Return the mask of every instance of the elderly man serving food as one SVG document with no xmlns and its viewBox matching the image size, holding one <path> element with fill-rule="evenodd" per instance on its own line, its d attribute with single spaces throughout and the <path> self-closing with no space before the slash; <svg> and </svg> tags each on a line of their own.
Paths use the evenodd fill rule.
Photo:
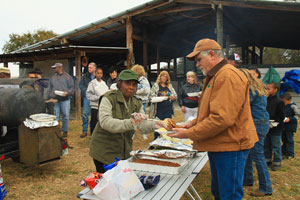
<svg viewBox="0 0 300 200">
<path fill-rule="evenodd" d="M 175 134 L 167 134 L 172 137 L 183 138 L 190 138 L 193 142 L 193 148 L 199 151 L 207 151 L 209 157 L 211 173 L 211 189 L 215 199 L 220 199 L 233 200 L 242 199 L 243 195 L 243 181 L 245 165 L 249 151 L 258 140 L 255 127 L 252 119 L 249 98 L 249 84 L 245 75 L 236 68 L 227 62 L 223 57 L 222 49 L 216 41 L 209 39 L 202 39 L 196 43 L 194 50 L 186 57 L 189 59 L 194 59 L 201 70 L 206 77 L 204 81 L 203 90 L 199 102 L 198 111 L 198 115 L 196 119 L 185 124 L 183 128 L 174 128 Z"/>
</svg>

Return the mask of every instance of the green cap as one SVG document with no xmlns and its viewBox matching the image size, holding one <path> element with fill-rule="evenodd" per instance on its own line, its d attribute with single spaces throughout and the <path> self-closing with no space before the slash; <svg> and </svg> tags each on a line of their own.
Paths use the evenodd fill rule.
<svg viewBox="0 0 300 200">
<path fill-rule="evenodd" d="M 138 74 L 135 72 L 131 70 L 127 69 L 122 71 L 121 72 L 119 75 L 119 80 L 123 80 L 125 81 L 130 80 L 134 80 L 138 82 L 139 84 L 138 78 Z"/>
</svg>

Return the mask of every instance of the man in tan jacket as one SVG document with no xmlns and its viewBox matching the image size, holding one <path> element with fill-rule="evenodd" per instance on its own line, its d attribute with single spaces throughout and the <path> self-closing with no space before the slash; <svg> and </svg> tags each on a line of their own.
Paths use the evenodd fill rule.
<svg viewBox="0 0 300 200">
<path fill-rule="evenodd" d="M 233 66 L 227 63 L 227 60 L 223 58 L 222 50 L 220 46 L 216 41 L 209 39 L 203 39 L 197 42 L 193 52 L 186 56 L 189 59 L 193 59 L 197 62 L 196 66 L 199 67 L 205 76 L 203 90 L 199 102 L 197 119 L 185 124 L 183 128 L 178 128 L 174 129 L 175 133 L 168 136 L 183 138 L 189 138 L 193 141 L 194 149 L 201 151 L 208 151 L 212 178 L 211 183 L 211 189 L 215 199 L 226 199 L 231 200 L 242 199 L 243 195 L 243 181 L 245 165 L 249 151 L 258 140 L 255 128 L 251 114 L 249 98 L 249 84 L 247 78 L 237 69 Z"/>
</svg>

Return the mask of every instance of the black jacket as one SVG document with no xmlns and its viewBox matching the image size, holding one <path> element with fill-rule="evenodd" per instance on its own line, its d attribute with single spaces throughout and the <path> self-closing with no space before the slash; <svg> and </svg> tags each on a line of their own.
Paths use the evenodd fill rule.
<svg viewBox="0 0 300 200">
<path fill-rule="evenodd" d="M 179 89 L 178 102 L 180 106 L 184 106 L 189 108 L 193 108 L 198 107 L 198 103 L 199 99 L 198 97 L 190 97 L 186 94 L 188 93 L 199 92 L 202 90 L 202 84 L 192 84 L 186 83 Z"/>
<path fill-rule="evenodd" d="M 285 106 L 285 113 L 287 118 L 290 118 L 290 122 L 286 123 L 284 123 L 284 130 L 287 131 L 296 132 L 297 130 L 297 124 L 299 113 L 297 113 L 297 108 L 295 108 L 296 104 L 294 103 L 292 103 Z"/>
<path fill-rule="evenodd" d="M 91 74 L 88 72 L 87 72 L 83 75 L 85 76 L 82 76 L 80 81 L 79 84 L 79 89 L 80 87 L 82 97 L 86 97 L 86 92 L 88 85 L 91 80 Z"/>
<path fill-rule="evenodd" d="M 285 112 L 284 103 L 275 95 L 273 96 L 269 96 L 267 100 L 267 110 L 270 116 L 270 120 L 275 120 L 275 122 L 279 122 L 279 123 L 276 127 L 272 128 L 271 128 L 269 132 L 273 133 L 275 135 L 281 134 L 279 133 L 283 131 L 283 121 L 285 117 Z"/>
<path fill-rule="evenodd" d="M 106 82 L 106 84 L 108 87 L 109 89 L 113 83 L 117 83 L 118 81 L 118 77 L 114 79 L 112 79 L 109 77 Z"/>
</svg>

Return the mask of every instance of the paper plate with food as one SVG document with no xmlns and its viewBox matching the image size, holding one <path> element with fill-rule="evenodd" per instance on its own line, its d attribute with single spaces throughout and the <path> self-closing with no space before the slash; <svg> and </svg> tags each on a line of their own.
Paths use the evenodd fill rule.
<svg viewBox="0 0 300 200">
<path fill-rule="evenodd" d="M 196 97 L 200 95 L 202 93 L 200 92 L 190 92 L 192 93 L 187 93 L 187 96 L 192 97 Z"/>
<path fill-rule="evenodd" d="M 168 100 L 169 97 L 165 96 L 162 96 L 158 97 L 152 97 L 151 100 L 152 103 L 156 103 L 161 102 L 167 100 Z"/>
<path fill-rule="evenodd" d="M 160 134 L 174 133 L 176 132 L 172 131 L 169 131 L 165 128 L 159 128 L 161 129 L 157 129 L 154 131 Z"/>
</svg>

